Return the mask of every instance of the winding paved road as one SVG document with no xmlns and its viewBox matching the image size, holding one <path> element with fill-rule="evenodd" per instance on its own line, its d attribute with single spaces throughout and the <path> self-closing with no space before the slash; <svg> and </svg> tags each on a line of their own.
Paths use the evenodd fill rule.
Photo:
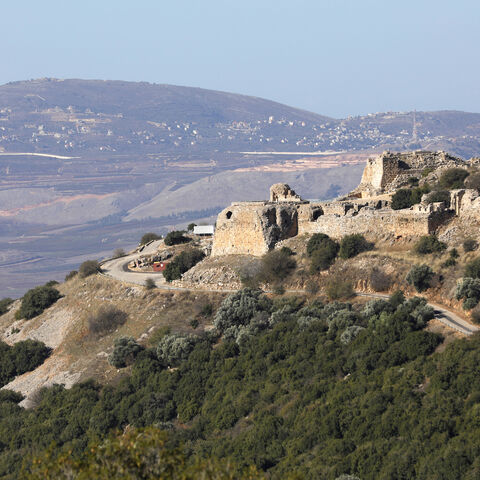
<svg viewBox="0 0 480 480">
<path fill-rule="evenodd" d="M 158 272 L 141 273 L 128 270 L 127 264 L 142 255 L 155 253 L 162 240 L 149 243 L 142 251 L 126 256 L 115 259 L 108 260 L 102 263 L 103 274 L 124 282 L 140 285 L 144 285 L 147 278 L 153 279 L 158 288 L 169 290 L 187 290 L 198 291 L 203 289 L 171 286 L 167 283 L 162 273 Z M 428 303 L 434 310 L 435 318 L 448 327 L 466 335 L 471 335 L 480 329 L 466 321 L 453 312 L 441 306 L 432 303 Z M 388 294 L 372 293 L 355 292 L 359 296 L 374 298 L 389 298 Z M 204 289 L 205 291 L 226 292 L 233 292 L 237 290 Z M 303 290 L 287 290 L 287 292 L 297 293 L 305 291 Z"/>
</svg>

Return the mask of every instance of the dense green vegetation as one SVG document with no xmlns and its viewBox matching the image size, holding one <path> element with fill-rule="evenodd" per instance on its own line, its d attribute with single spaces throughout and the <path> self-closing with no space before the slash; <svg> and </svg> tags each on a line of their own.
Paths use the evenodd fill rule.
<svg viewBox="0 0 480 480">
<path fill-rule="evenodd" d="M 428 254 L 434 253 L 438 253 L 443 251 L 448 247 L 445 243 L 440 241 L 437 236 L 433 235 L 428 235 L 426 236 L 422 236 L 416 244 L 414 248 L 416 253 L 423 255 Z"/>
<path fill-rule="evenodd" d="M 8 311 L 8 307 L 13 303 L 13 299 L 7 297 L 0 300 L 0 315 L 6 314 L 5 313 Z"/>
<path fill-rule="evenodd" d="M 143 346 L 139 345 L 134 338 L 130 337 L 121 337 L 116 339 L 114 343 L 114 349 L 112 353 L 109 357 L 109 363 L 117 368 L 123 368 L 133 363 L 138 354 L 143 350 Z"/>
<path fill-rule="evenodd" d="M 15 345 L 11 346 L 3 342 L 0 342 L 0 387 L 8 383 L 16 377 L 16 376 L 32 370 L 43 363 L 46 358 L 50 355 L 51 349 L 41 342 L 32 340 L 19 341 Z M 1 402 L 3 397 L 0 397 Z"/>
<path fill-rule="evenodd" d="M 169 445 L 169 439 L 166 432 L 154 427 L 149 427 L 142 429 L 130 428 L 125 433 L 112 436 L 101 442 L 93 442 L 85 453 L 78 459 L 73 459 L 68 453 L 55 457 L 50 452 L 35 461 L 32 473 L 28 476 L 28 480 L 59 480 L 63 479 L 90 480 L 112 480 L 116 479 L 143 480 L 200 480 L 260 480 L 266 477 L 253 467 L 243 469 L 226 461 L 221 461 L 211 458 L 196 461 L 192 463 L 188 463 L 188 454 L 184 448 Z"/>
<path fill-rule="evenodd" d="M 351 258 L 365 251 L 371 250 L 375 246 L 366 240 L 363 235 L 359 234 L 351 234 L 343 237 L 340 244 L 339 254 L 340 258 L 346 259 Z"/>
<path fill-rule="evenodd" d="M 165 269 L 163 272 L 165 279 L 169 282 L 176 279 L 180 279 L 183 273 L 184 273 L 195 265 L 205 257 L 205 255 L 200 249 L 191 248 L 182 252 L 174 258 L 171 262 L 167 264 Z"/>
<path fill-rule="evenodd" d="M 153 232 L 148 232 L 143 235 L 139 243 L 139 245 L 144 245 L 150 242 L 161 239 L 162 238 L 161 235 L 159 235 Z"/>
<path fill-rule="evenodd" d="M 164 241 L 165 245 L 170 246 L 190 242 L 191 238 L 187 237 L 184 235 L 185 231 L 170 231 L 165 237 Z"/>
<path fill-rule="evenodd" d="M 430 187 L 425 183 L 422 187 L 416 187 L 408 189 L 399 189 L 392 195 L 391 208 L 395 210 L 409 208 L 414 205 L 420 202 L 423 195 L 430 192 Z"/>
<path fill-rule="evenodd" d="M 476 478 L 480 468 L 479 376 L 477 370 L 480 359 L 480 336 L 454 342 L 442 353 L 431 355 L 441 340 L 438 335 L 424 331 L 424 326 L 433 313 L 424 300 L 417 298 L 407 300 L 399 293 L 386 300 L 370 301 L 363 308 L 337 302 L 325 304 L 296 297 L 271 300 L 255 290 L 244 290 L 227 298 L 215 315 L 216 332 L 178 343 L 179 336 L 166 339 L 157 347 L 139 352 L 129 374 L 114 386 L 102 387 L 92 382 L 81 383 L 68 390 L 58 385 L 44 390 L 37 397 L 38 407 L 26 411 L 15 405 L 17 398 L 0 396 L 0 473 L 16 479 L 21 463 L 28 471 L 33 453 L 45 457 L 44 450 L 54 443 L 53 455 L 66 456 L 90 469 L 86 447 L 92 442 L 98 447 L 111 430 L 129 425 L 138 428 L 154 425 L 169 430 L 169 449 L 183 444 L 187 452 L 186 467 L 211 457 L 230 458 L 240 467 L 251 465 L 269 472 L 270 478 L 284 478 L 296 472 L 298 478 L 333 480 L 343 474 L 355 475 L 362 480 L 408 478 L 431 480 L 440 479 Z M 165 368 L 173 361 L 177 369 Z"/>
<path fill-rule="evenodd" d="M 30 319 L 39 315 L 47 308 L 57 301 L 61 296 L 58 290 L 50 286 L 45 285 L 33 288 L 26 292 L 22 299 L 22 302 L 20 307 L 15 314 L 16 319 L 23 319 L 21 318 Z"/>
<path fill-rule="evenodd" d="M 418 292 L 422 292 L 426 290 L 430 287 L 431 281 L 433 279 L 434 273 L 432 269 L 426 264 L 420 265 L 414 265 L 411 269 L 407 275 L 406 280 L 409 284 L 413 285 Z"/>
<path fill-rule="evenodd" d="M 435 190 L 428 195 L 427 200 L 428 203 L 432 203 L 443 202 L 448 209 L 450 206 L 450 192 L 447 190 Z"/>
<path fill-rule="evenodd" d="M 464 184 L 465 180 L 469 175 L 468 171 L 462 168 L 450 168 L 444 172 L 441 176 L 439 180 L 439 184 L 442 188 L 447 189 L 457 189 L 464 188 Z"/>
<path fill-rule="evenodd" d="M 307 254 L 311 260 L 310 269 L 311 273 L 326 270 L 333 264 L 338 254 L 340 247 L 338 243 L 325 234 L 318 233 L 313 235 L 312 235 L 307 244 Z"/>
</svg>

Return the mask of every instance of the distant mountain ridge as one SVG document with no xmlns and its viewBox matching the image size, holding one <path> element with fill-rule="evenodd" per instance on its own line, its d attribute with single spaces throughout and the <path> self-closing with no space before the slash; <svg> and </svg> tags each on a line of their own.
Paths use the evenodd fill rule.
<svg viewBox="0 0 480 480">
<path fill-rule="evenodd" d="M 245 151 L 284 151 L 288 152 L 385 150 L 426 149 L 443 149 L 466 158 L 478 154 L 480 150 L 480 114 L 454 111 L 422 112 L 390 112 L 338 119 L 328 117 L 256 97 L 189 87 L 120 81 L 40 79 L 16 82 L 0 86 L 0 148 L 7 152 L 32 152 L 103 157 L 125 154 L 135 156 L 158 154 L 180 155 L 191 158 L 217 152 L 227 152 L 239 157 L 238 153 Z M 223 158 L 213 158 L 219 163 Z"/>
</svg>

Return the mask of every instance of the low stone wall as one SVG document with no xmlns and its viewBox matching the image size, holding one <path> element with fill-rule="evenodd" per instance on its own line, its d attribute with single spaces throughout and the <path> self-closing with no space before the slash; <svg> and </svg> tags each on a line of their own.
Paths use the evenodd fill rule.
<svg viewBox="0 0 480 480">
<path fill-rule="evenodd" d="M 422 213 L 405 210 L 396 211 L 384 209 L 385 210 L 376 210 L 372 208 L 364 208 L 355 215 L 326 215 L 320 216 L 315 222 L 299 222 L 299 234 L 304 234 L 323 233 L 338 239 L 345 235 L 358 233 L 368 236 L 375 236 L 392 235 L 396 237 L 416 237 L 433 233 L 444 220 L 443 214 Z"/>
</svg>

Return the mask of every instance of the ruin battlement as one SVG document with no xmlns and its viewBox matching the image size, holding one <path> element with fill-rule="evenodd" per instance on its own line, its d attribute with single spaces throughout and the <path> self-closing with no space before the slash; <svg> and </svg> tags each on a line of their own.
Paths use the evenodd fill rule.
<svg viewBox="0 0 480 480">
<path fill-rule="evenodd" d="M 480 198 L 475 190 L 452 190 L 449 208 L 442 202 L 434 203 L 422 202 L 408 209 L 394 210 L 390 207 L 391 194 L 405 183 L 410 176 L 418 176 L 427 168 L 433 170 L 467 165 L 463 161 L 444 152 L 412 152 L 398 154 L 386 153 L 367 161 L 360 185 L 350 195 L 338 200 L 312 203 L 301 199 L 287 184 L 276 184 L 271 187 L 269 200 L 256 202 L 234 202 L 218 215 L 212 251 L 213 256 L 231 254 L 263 255 L 282 240 L 303 234 L 323 233 L 338 239 L 348 234 L 359 233 L 371 239 L 388 236 L 395 238 L 413 238 L 434 233 L 453 215 L 475 215 L 480 209 Z"/>
</svg>

